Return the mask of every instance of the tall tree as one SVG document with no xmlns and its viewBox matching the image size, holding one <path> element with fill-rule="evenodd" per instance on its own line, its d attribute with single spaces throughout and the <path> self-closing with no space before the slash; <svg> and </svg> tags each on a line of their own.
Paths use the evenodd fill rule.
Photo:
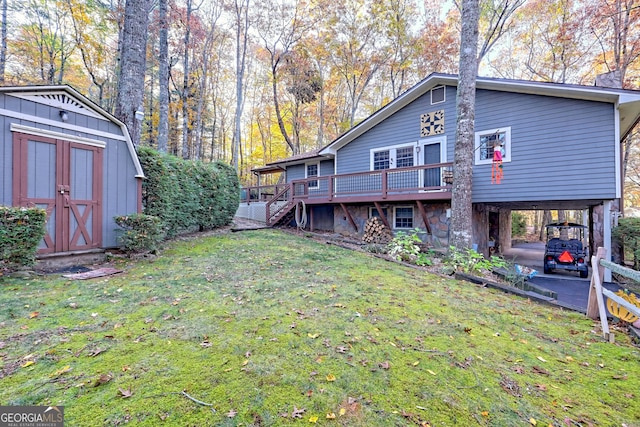
<svg viewBox="0 0 640 427">
<path fill-rule="evenodd" d="M 2 26 L 0 38 L 0 84 L 3 84 L 5 80 L 5 72 L 7 53 L 7 16 L 8 4 L 7 0 L 2 0 L 1 6 Z"/>
<path fill-rule="evenodd" d="M 235 91 L 236 101 L 232 142 L 231 153 L 231 163 L 235 170 L 239 171 L 239 162 L 241 143 L 241 124 L 244 105 L 244 95 L 245 91 L 244 82 L 246 70 L 246 61 L 249 38 L 250 23 L 249 16 L 249 12 L 250 0 L 234 0 L 232 6 L 235 31 L 235 61 L 236 83 Z"/>
<path fill-rule="evenodd" d="M 169 66 L 170 68 L 168 53 L 168 7 L 167 0 L 159 0 L 158 6 L 159 32 L 159 61 L 158 65 L 159 69 L 159 84 L 158 107 L 159 111 L 158 130 L 158 151 L 166 153 L 168 148 L 169 130 L 169 104 L 170 100 L 169 93 Z"/>
<path fill-rule="evenodd" d="M 456 102 L 456 114 L 457 118 L 454 163 L 454 177 L 452 193 L 451 244 L 460 251 L 471 247 L 473 234 L 472 225 L 472 173 L 474 145 L 475 96 L 478 61 L 478 31 L 479 9 L 478 0 L 462 0 L 459 73 Z"/>
<path fill-rule="evenodd" d="M 146 68 L 146 50 L 150 0 L 126 0 L 120 47 L 119 63 L 119 85 L 116 103 L 115 116 L 127 126 L 134 146 L 138 146 L 140 142 L 141 126 L 141 118 L 136 116 L 136 112 L 142 113 L 144 92 L 144 83 Z"/>
</svg>

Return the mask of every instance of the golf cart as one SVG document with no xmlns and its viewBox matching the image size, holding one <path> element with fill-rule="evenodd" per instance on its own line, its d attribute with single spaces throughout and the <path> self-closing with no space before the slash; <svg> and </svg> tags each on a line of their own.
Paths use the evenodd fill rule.
<svg viewBox="0 0 640 427">
<path fill-rule="evenodd" d="M 588 277 L 588 255 L 587 250 L 583 245 L 584 234 L 587 227 L 580 224 L 565 222 L 550 223 L 546 225 L 546 242 L 544 260 L 544 273 L 549 274 L 556 270 L 578 271 L 582 279 Z"/>
</svg>

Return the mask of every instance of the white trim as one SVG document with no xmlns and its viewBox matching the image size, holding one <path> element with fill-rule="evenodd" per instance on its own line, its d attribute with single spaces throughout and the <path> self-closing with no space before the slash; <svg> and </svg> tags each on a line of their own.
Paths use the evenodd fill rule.
<svg viewBox="0 0 640 427">
<path fill-rule="evenodd" d="M 502 159 L 503 162 L 511 162 L 511 127 L 502 127 L 500 128 L 492 129 L 475 132 L 474 145 L 474 165 L 491 164 L 493 161 L 493 159 L 480 159 L 480 136 L 487 135 L 499 133 L 505 133 L 505 153 Z"/>
<path fill-rule="evenodd" d="M 440 104 L 446 102 L 446 86 L 444 85 L 437 85 L 439 86 L 434 86 L 430 91 L 430 103 L 431 105 L 435 105 Z M 443 90 L 443 97 L 442 101 L 433 102 L 433 91 L 442 88 Z"/>
<path fill-rule="evenodd" d="M 405 230 L 409 230 L 415 228 L 415 211 L 413 206 L 409 205 L 399 205 L 393 207 L 393 229 Z M 412 215 L 412 226 L 410 227 L 398 227 L 396 224 L 396 220 L 397 218 L 396 213 L 398 208 L 406 208 L 411 209 Z"/>
<path fill-rule="evenodd" d="M 320 162 L 318 161 L 316 162 L 306 162 L 304 167 L 305 171 L 305 179 L 315 177 L 319 177 L 320 175 Z M 317 174 L 314 176 L 309 176 L 308 173 L 308 166 L 310 165 L 316 165 L 317 169 Z M 309 185 L 308 188 L 311 189 L 319 189 L 319 180 L 316 180 L 316 185 L 314 186 Z"/>
<path fill-rule="evenodd" d="M 398 144 L 370 149 L 370 171 L 374 171 L 374 153 L 378 152 L 389 151 L 389 169 L 396 169 L 396 150 L 399 148 L 406 148 L 411 147 L 413 154 L 413 163 L 414 167 L 417 164 L 416 159 L 415 146 L 416 148 L 416 141 L 412 141 L 406 143 Z"/>
<path fill-rule="evenodd" d="M 611 233 L 612 223 L 611 209 L 612 207 L 612 201 L 604 201 L 603 206 L 603 244 L 606 251 L 607 256 L 610 257 L 612 253 L 611 249 L 612 249 Z M 611 270 L 605 268 L 604 275 L 604 282 L 612 282 L 612 274 Z M 592 274 L 597 274 L 597 270 L 593 269 Z"/>
<path fill-rule="evenodd" d="M 59 139 L 76 143 L 93 146 L 101 148 L 106 148 L 106 142 L 58 132 L 22 125 L 11 122 L 10 129 L 13 132 L 17 132 L 30 135 L 50 138 Z"/>
<path fill-rule="evenodd" d="M 36 103 L 46 105 L 54 108 L 71 112 L 95 118 L 104 121 L 108 121 L 108 119 L 87 105 L 82 103 L 65 91 L 58 89 L 59 90 L 45 91 L 34 93 L 7 93 L 7 95 L 22 99 Z"/>
<path fill-rule="evenodd" d="M 418 141 L 418 145 L 421 151 L 424 150 L 424 146 L 439 143 L 441 144 L 440 151 L 440 163 L 447 162 L 447 139 L 446 135 L 439 135 L 426 138 L 423 138 Z M 418 155 L 418 165 L 424 165 L 424 155 Z"/>
<path fill-rule="evenodd" d="M 0 109 L 0 116 L 10 117 L 15 119 L 37 123 L 83 133 L 90 134 L 94 136 L 100 136 L 111 139 L 123 141 L 127 141 L 126 136 L 101 131 L 87 127 L 74 125 L 57 121 L 42 118 L 37 116 L 29 115 L 5 109 Z"/>
</svg>

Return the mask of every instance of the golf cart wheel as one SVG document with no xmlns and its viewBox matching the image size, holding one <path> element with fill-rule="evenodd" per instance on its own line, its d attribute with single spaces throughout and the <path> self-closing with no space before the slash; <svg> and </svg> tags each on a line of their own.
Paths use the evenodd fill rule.
<svg viewBox="0 0 640 427">
<path fill-rule="evenodd" d="M 580 278 L 587 278 L 588 276 L 588 270 L 586 270 L 578 272 L 580 273 Z"/>
<path fill-rule="evenodd" d="M 544 274 L 550 274 L 552 273 L 552 269 L 547 267 L 546 262 L 544 265 Z"/>
</svg>

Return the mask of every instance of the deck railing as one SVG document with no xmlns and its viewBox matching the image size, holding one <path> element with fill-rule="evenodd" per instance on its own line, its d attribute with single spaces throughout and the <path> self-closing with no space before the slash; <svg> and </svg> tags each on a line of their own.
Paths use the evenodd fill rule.
<svg viewBox="0 0 640 427">
<path fill-rule="evenodd" d="M 281 200 L 283 190 L 288 186 L 290 190 L 286 195 L 288 200 L 302 200 L 315 203 L 326 202 L 341 202 L 391 199 L 401 197 L 408 197 L 422 193 L 444 191 L 450 191 L 453 178 L 452 163 L 441 163 L 428 165 L 345 174 L 322 176 L 291 181 L 290 183 L 276 186 L 245 187 L 242 199 L 243 202 L 260 201 L 268 201 L 278 194 Z"/>
</svg>

